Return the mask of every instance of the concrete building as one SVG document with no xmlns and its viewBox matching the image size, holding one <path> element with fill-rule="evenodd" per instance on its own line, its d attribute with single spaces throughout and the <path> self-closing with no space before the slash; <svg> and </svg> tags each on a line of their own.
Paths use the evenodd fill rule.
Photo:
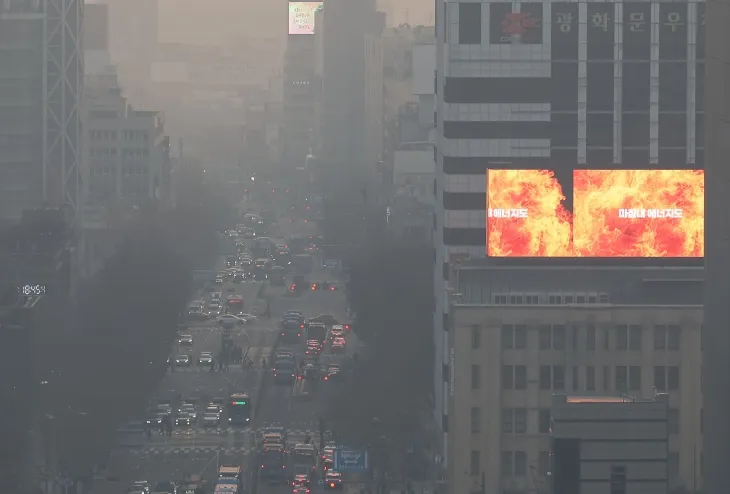
<svg viewBox="0 0 730 494">
<path fill-rule="evenodd" d="M 571 396 L 554 394 L 551 412 L 551 491 L 567 494 L 598 494 L 608 492 L 640 492 L 648 494 L 665 494 L 669 493 L 668 468 L 670 413 L 667 394 L 658 394 L 655 399 L 639 400 L 629 396 L 614 397 L 610 396 Z"/>
<path fill-rule="evenodd" d="M 67 207 L 73 216 L 78 210 L 81 121 L 79 106 L 83 81 L 83 57 L 80 52 L 82 35 L 83 0 L 9 0 L 0 3 L 0 219 L 9 222 L 18 222 L 24 210 L 37 208 L 45 204 Z"/>
<path fill-rule="evenodd" d="M 283 97 L 281 139 L 282 149 L 281 158 L 284 169 L 291 170 L 305 165 L 307 155 L 311 153 L 316 144 L 317 118 L 321 101 L 322 78 L 317 69 L 317 58 L 316 17 L 322 15 L 323 6 L 322 2 L 289 2 L 287 6 L 289 11 L 289 26 L 283 71 Z"/>
<path fill-rule="evenodd" d="M 323 13 L 324 37 L 323 49 L 322 114 L 322 162 L 328 166 L 327 176 L 332 180 L 331 190 L 341 190 L 346 198 L 359 197 L 359 194 L 352 194 L 352 190 L 360 190 L 376 181 L 377 163 L 365 163 L 365 133 L 366 78 L 366 35 L 382 32 L 382 18 L 376 16 L 375 0 L 344 0 L 333 2 L 325 7 Z M 343 190 L 341 184 L 348 184 L 353 189 Z M 356 24 L 351 19 L 359 19 Z"/>
<path fill-rule="evenodd" d="M 448 363 L 443 366 L 443 380 L 447 393 L 449 414 L 443 425 L 448 432 L 447 468 L 451 494 L 479 491 L 483 473 L 486 493 L 548 491 L 551 407 L 554 393 L 594 396 L 628 394 L 638 399 L 652 398 L 657 391 L 669 394 L 669 467 L 671 488 L 700 488 L 702 484 L 702 394 L 700 389 L 702 360 L 702 270 L 698 268 L 643 268 L 539 266 L 489 266 L 482 263 L 459 264 L 448 274 L 452 286 L 448 324 Z"/>
<path fill-rule="evenodd" d="M 506 2 L 437 2 L 436 202 L 439 206 L 434 227 L 437 328 L 449 317 L 442 267 L 455 257 L 486 258 L 486 169 L 551 169 L 569 196 L 572 189 L 572 172 L 577 169 L 702 169 L 704 165 L 704 2 L 547 2 L 515 4 Z M 436 403 L 444 391 L 436 390 Z"/>
<path fill-rule="evenodd" d="M 697 102 L 706 108 L 704 123 L 707 155 L 706 164 L 706 204 L 705 267 L 706 277 L 704 329 L 704 377 L 702 384 L 704 394 L 707 398 L 705 402 L 705 435 L 703 439 L 705 446 L 705 492 L 709 494 L 723 492 L 730 483 L 730 470 L 725 459 L 730 457 L 730 423 L 727 419 L 730 414 L 730 396 L 727 392 L 730 372 L 730 334 L 727 330 L 730 325 L 730 306 L 727 301 L 730 293 L 730 267 L 727 262 L 727 253 L 730 249 L 730 218 L 722 212 L 727 209 L 727 193 L 730 182 L 730 170 L 723 165 L 723 161 L 730 151 L 730 141 L 726 135 L 727 123 L 730 119 L 727 66 L 730 59 L 730 48 L 725 34 L 727 25 L 730 20 L 730 4 L 724 1 L 706 3 L 706 13 L 697 6 L 701 28 L 697 34 L 697 59 L 706 59 L 706 89 L 703 96 L 698 96 Z M 698 144 L 703 144 L 702 136 L 697 135 Z M 698 77 L 705 74 L 698 70 Z"/>
<path fill-rule="evenodd" d="M 93 274 L 114 251 L 123 221 L 137 208 L 150 202 L 156 202 L 162 207 L 170 207 L 171 195 L 171 170 L 169 137 L 165 135 L 163 113 L 155 111 L 139 111 L 134 109 L 123 95 L 112 66 L 110 73 L 87 76 L 83 105 L 86 137 L 83 148 L 84 204 L 83 215 L 82 274 L 86 276 Z"/>
<path fill-rule="evenodd" d="M 363 151 L 363 159 L 365 163 L 370 163 L 375 170 L 383 157 L 385 106 L 384 79 L 384 50 L 382 37 L 379 29 L 374 33 L 368 33 L 365 37 L 365 93 Z M 384 14 L 378 12 L 379 22 L 384 25 Z"/>
</svg>

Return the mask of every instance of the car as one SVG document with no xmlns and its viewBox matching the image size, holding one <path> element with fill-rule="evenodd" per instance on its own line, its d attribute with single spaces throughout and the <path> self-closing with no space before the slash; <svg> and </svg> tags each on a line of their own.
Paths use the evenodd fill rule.
<svg viewBox="0 0 730 494">
<path fill-rule="evenodd" d="M 332 326 L 330 330 L 329 336 L 331 340 L 333 340 L 337 337 L 344 337 L 345 333 L 345 329 L 344 325 L 338 324 Z"/>
<path fill-rule="evenodd" d="M 153 490 L 154 493 L 179 494 L 179 490 L 178 486 L 175 482 L 171 481 L 159 481 L 155 486 Z"/>
<path fill-rule="evenodd" d="M 149 494 L 150 490 L 151 487 L 149 482 L 145 480 L 140 480 L 132 483 L 131 487 L 137 488 L 141 489 L 141 491 L 147 494 Z"/>
<path fill-rule="evenodd" d="M 216 413 L 220 416 L 221 412 L 217 405 L 211 404 L 207 404 L 203 412 L 203 414 L 210 413 Z"/>
<path fill-rule="evenodd" d="M 175 419 L 175 425 L 178 426 L 188 426 L 192 425 L 193 421 L 191 416 L 186 413 L 182 413 L 184 414 L 179 414 Z"/>
<path fill-rule="evenodd" d="M 211 402 L 208 406 L 216 406 L 218 409 L 221 414 L 223 410 L 227 401 L 226 399 L 220 397 L 216 397 L 211 400 Z"/>
<path fill-rule="evenodd" d="M 309 320 L 310 323 L 320 323 L 330 327 L 336 325 L 340 324 L 334 315 L 330 314 L 321 314 Z"/>
<path fill-rule="evenodd" d="M 241 313 L 243 312 L 236 314 L 236 318 L 237 317 L 242 320 L 246 323 L 249 323 L 258 322 L 259 318 L 255 315 L 247 313 Z"/>
<path fill-rule="evenodd" d="M 225 314 L 217 317 L 217 322 L 222 325 L 229 324 L 227 325 L 234 324 L 245 324 L 245 320 L 242 319 L 234 315 L 230 314 Z"/>
<path fill-rule="evenodd" d="M 346 342 L 345 338 L 341 337 L 337 337 L 332 340 L 332 342 L 331 349 L 333 353 L 343 353 L 345 350 Z"/>
<path fill-rule="evenodd" d="M 178 340 L 179 345 L 193 345 L 193 336 L 191 335 L 181 335 Z"/>
<path fill-rule="evenodd" d="M 205 427 L 218 427 L 220 424 L 221 418 L 219 413 L 212 411 L 208 411 L 206 408 L 206 412 L 203 414 L 202 421 L 202 425 Z"/>
<path fill-rule="evenodd" d="M 220 305 L 216 304 L 210 304 L 207 306 L 207 310 L 209 317 L 216 317 L 220 315 L 222 311 L 222 309 Z"/>
<path fill-rule="evenodd" d="M 197 420 L 197 412 L 194 405 L 183 405 L 180 409 L 179 413 L 181 414 L 185 414 L 190 417 L 191 421 L 193 421 Z"/>
<path fill-rule="evenodd" d="M 222 284 L 224 281 L 222 277 L 217 276 L 215 279 L 215 283 L 218 284 Z"/>
<path fill-rule="evenodd" d="M 170 401 L 163 399 L 158 401 L 156 406 L 156 410 L 163 412 L 166 414 L 171 414 L 172 412 L 172 407 Z"/>
<path fill-rule="evenodd" d="M 209 352 L 202 352 L 199 357 L 198 359 L 198 363 L 201 364 L 210 364 L 213 362 L 213 358 L 211 353 Z"/>
<path fill-rule="evenodd" d="M 245 238 L 254 238 L 256 237 L 256 233 L 254 228 L 245 228 L 242 232 L 242 236 Z"/>
<path fill-rule="evenodd" d="M 200 309 L 196 309 L 198 310 L 188 312 L 187 318 L 192 321 L 205 321 L 209 319 L 209 315 L 205 312 Z"/>
<path fill-rule="evenodd" d="M 340 366 L 336 364 L 330 364 L 324 368 L 323 379 L 326 380 L 339 379 L 341 375 L 340 370 Z"/>
<path fill-rule="evenodd" d="M 158 410 L 154 410 L 148 414 L 146 421 L 147 426 L 156 427 L 163 423 L 162 422 L 164 417 L 169 415 L 168 413 L 162 412 Z"/>
<path fill-rule="evenodd" d="M 292 490 L 292 494 L 310 494 L 310 488 L 306 486 L 299 484 L 295 485 L 294 485 Z"/>
<path fill-rule="evenodd" d="M 180 354 L 182 355 L 178 355 L 175 359 L 175 364 L 179 366 L 189 366 L 191 362 L 191 360 L 190 356 L 185 354 Z"/>
<path fill-rule="evenodd" d="M 329 490 L 339 490 L 343 488 L 342 474 L 333 470 L 328 470 L 325 475 L 324 484 L 325 482 L 325 487 Z"/>
</svg>

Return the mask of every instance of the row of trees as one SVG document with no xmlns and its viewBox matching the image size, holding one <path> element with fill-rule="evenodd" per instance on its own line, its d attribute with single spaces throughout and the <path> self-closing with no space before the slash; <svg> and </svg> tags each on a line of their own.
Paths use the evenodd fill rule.
<svg viewBox="0 0 730 494">
<path fill-rule="evenodd" d="M 370 245 L 363 246 L 359 254 L 352 260 L 349 293 L 350 304 L 357 316 L 355 323 L 356 334 L 366 345 L 366 352 L 360 359 L 347 386 L 339 388 L 330 405 L 331 414 L 330 419 L 342 440 L 356 444 L 374 445 L 374 441 L 384 441 L 390 451 L 402 452 L 420 441 L 422 417 L 428 410 L 428 398 L 432 395 L 434 350 L 433 345 L 433 277 L 432 250 L 430 246 L 395 240 L 378 239 Z"/>
<path fill-rule="evenodd" d="M 217 230 L 230 220 L 233 209 L 218 195 L 201 170 L 194 168 L 182 171 L 178 181 L 176 210 L 164 213 L 149 205 L 128 228 L 116 254 L 80 294 L 78 306 L 69 311 L 64 339 L 45 351 L 43 366 L 51 370 L 54 378 L 49 384 L 49 398 L 56 405 L 58 418 L 54 427 L 54 442 L 64 471 L 71 475 L 82 476 L 98 463 L 111 446 L 115 429 L 133 417 L 139 417 L 149 397 L 166 371 L 166 359 L 174 338 L 179 316 L 195 286 L 190 275 L 192 269 L 211 265 L 217 253 Z"/>
</svg>

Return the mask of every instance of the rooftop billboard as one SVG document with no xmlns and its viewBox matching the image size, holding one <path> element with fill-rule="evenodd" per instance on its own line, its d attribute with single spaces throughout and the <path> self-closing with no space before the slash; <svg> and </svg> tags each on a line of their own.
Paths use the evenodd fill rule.
<svg viewBox="0 0 730 494">
<path fill-rule="evenodd" d="M 487 255 L 494 257 L 580 257 L 603 258 L 632 257 L 655 258 L 698 258 L 704 256 L 704 170 L 573 170 L 571 184 L 561 183 L 552 170 L 487 170 Z"/>
<path fill-rule="evenodd" d="M 288 35 L 309 35 L 314 34 L 315 22 L 315 14 L 318 9 L 322 7 L 323 1 L 315 2 L 295 2 L 288 3 L 289 13 L 289 26 Z"/>
</svg>

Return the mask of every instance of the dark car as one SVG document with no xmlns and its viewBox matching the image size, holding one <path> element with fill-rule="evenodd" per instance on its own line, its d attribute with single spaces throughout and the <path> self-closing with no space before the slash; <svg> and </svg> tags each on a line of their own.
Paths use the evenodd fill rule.
<svg viewBox="0 0 730 494">
<path fill-rule="evenodd" d="M 162 492 L 170 494 L 179 494 L 178 486 L 175 482 L 171 481 L 160 481 L 154 486 L 153 492 L 158 493 Z"/>
</svg>

